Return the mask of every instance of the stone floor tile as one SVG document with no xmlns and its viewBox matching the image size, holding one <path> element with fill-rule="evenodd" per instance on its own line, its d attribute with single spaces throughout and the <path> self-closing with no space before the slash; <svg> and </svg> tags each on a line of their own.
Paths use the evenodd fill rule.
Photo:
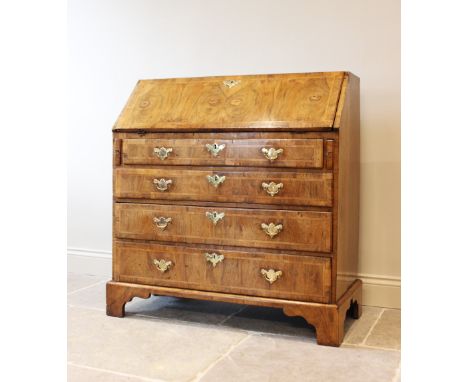
<svg viewBox="0 0 468 382">
<path fill-rule="evenodd" d="M 144 379 L 132 376 L 121 375 L 106 371 L 103 371 L 86 368 L 73 365 L 68 365 L 67 382 L 140 382 L 149 381 L 149 379 L 144 378 Z"/>
<path fill-rule="evenodd" d="M 102 312 L 90 309 L 69 307 L 68 321 L 68 358 L 71 363 L 81 365 L 128 374 L 171 381 L 188 381 L 211 364 L 248 335 L 244 332 L 213 325 L 196 325 L 179 321 L 175 323 L 164 320 L 159 320 L 138 316 L 134 316 L 123 318 L 108 317 Z"/>
<path fill-rule="evenodd" d="M 157 318 L 171 319 L 181 321 L 185 321 L 196 322 L 204 324 L 217 324 L 222 322 L 230 316 L 244 308 L 242 305 L 219 302 L 208 301 L 158 296 L 153 296 L 149 299 L 140 299 L 136 298 L 126 305 L 126 314 L 141 314 L 151 316 Z"/>
<path fill-rule="evenodd" d="M 88 275 L 82 274 L 68 273 L 67 282 L 67 293 L 73 292 L 96 283 L 105 279 L 101 276 Z"/>
<path fill-rule="evenodd" d="M 362 306 L 362 314 L 360 318 L 356 320 L 351 318 L 347 318 L 345 322 L 345 332 L 344 343 L 351 344 L 361 344 L 364 340 L 372 327 L 384 309 L 376 307 Z"/>
<path fill-rule="evenodd" d="M 106 280 L 102 280 L 102 282 L 85 289 L 73 293 L 68 296 L 68 303 L 69 305 L 85 307 L 89 308 L 98 309 L 104 311 L 106 310 Z"/>
<path fill-rule="evenodd" d="M 208 301 L 187 299 L 162 296 L 153 296 L 148 299 L 143 299 L 136 297 L 131 301 L 126 304 L 125 309 L 126 315 L 142 314 L 159 318 L 170 319 L 208 324 L 218 324 L 244 307 L 242 305 Z M 106 289 L 105 282 L 104 282 L 73 294 L 69 296 L 68 301 L 69 305 L 97 309 L 105 311 L 106 307 Z"/>
<path fill-rule="evenodd" d="M 401 311 L 394 309 L 386 309 L 383 313 L 370 333 L 365 343 L 366 345 L 385 348 L 396 349 L 400 349 L 401 325 Z"/>
<path fill-rule="evenodd" d="M 236 347 L 225 357 L 212 367 L 200 378 L 200 382 L 240 382 L 244 381 L 253 382 L 315 381 L 319 382 L 362 382 L 391 381 L 399 364 L 400 352 L 354 347 L 344 347 L 336 348 L 317 345 L 311 342 L 300 341 L 295 339 L 268 335 L 252 335 Z"/>
<path fill-rule="evenodd" d="M 315 342 L 315 331 L 313 327 L 308 324 L 302 317 L 290 317 L 285 315 L 281 309 L 265 307 L 249 306 L 243 310 L 229 318 L 223 325 L 234 328 L 250 331 L 276 334 L 297 336 L 309 338 Z"/>
</svg>

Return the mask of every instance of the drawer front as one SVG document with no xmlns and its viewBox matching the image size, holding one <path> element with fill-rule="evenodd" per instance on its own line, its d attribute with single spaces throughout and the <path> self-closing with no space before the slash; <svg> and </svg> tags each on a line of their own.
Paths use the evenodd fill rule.
<svg viewBox="0 0 468 382">
<path fill-rule="evenodd" d="M 115 234 L 117 238 L 136 239 L 175 242 L 241 246 L 250 247 L 301 250 L 315 252 L 331 252 L 332 212 L 302 211 L 258 210 L 234 208 L 213 207 L 199 207 L 141 204 L 116 203 L 114 211 L 115 215 Z"/>
<path fill-rule="evenodd" d="M 179 170 L 163 168 L 153 169 L 138 169 L 125 167 L 115 169 L 115 196 L 119 198 L 154 199 L 199 201 L 277 204 L 319 206 L 332 206 L 332 183 L 333 175 L 329 173 L 252 171 L 236 171 L 232 169 L 224 171 L 211 171 L 195 169 L 187 170 Z"/>
<path fill-rule="evenodd" d="M 331 284 L 331 268 L 330 259 L 310 256 L 282 255 L 263 253 L 176 246 L 140 243 L 131 243 L 117 241 L 115 247 L 115 261 L 118 281 L 155 285 L 221 292 L 327 303 L 329 300 Z"/>
<path fill-rule="evenodd" d="M 221 165 L 240 166 L 314 168 L 323 168 L 323 139 L 245 139 L 231 140 L 219 139 L 215 140 L 197 139 L 124 139 L 122 145 L 122 163 L 127 164 L 190 165 L 197 165 L 214 166 Z"/>
</svg>

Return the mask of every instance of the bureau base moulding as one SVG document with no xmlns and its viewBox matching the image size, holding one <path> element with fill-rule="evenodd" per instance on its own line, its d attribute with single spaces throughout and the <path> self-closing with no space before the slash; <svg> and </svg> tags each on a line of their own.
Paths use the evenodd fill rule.
<svg viewBox="0 0 468 382">
<path fill-rule="evenodd" d="M 107 315 L 117 317 L 125 317 L 125 304 L 135 297 L 148 298 L 152 295 L 170 296 L 242 304 L 282 308 L 284 313 L 289 316 L 301 316 L 311 325 L 315 327 L 317 343 L 321 345 L 338 346 L 342 343 L 344 335 L 344 322 L 347 314 L 357 320 L 362 314 L 362 282 L 358 279 L 353 282 L 336 304 L 326 304 L 314 303 L 268 298 L 193 290 L 116 282 L 107 282 L 106 287 L 106 309 Z"/>
</svg>

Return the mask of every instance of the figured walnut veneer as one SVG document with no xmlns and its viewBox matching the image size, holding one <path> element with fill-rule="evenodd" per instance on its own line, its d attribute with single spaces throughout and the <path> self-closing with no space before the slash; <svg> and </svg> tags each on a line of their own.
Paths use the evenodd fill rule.
<svg viewBox="0 0 468 382">
<path fill-rule="evenodd" d="M 114 128 L 113 279 L 107 285 L 107 315 L 123 317 L 125 304 L 134 297 L 147 298 L 154 294 L 282 308 L 286 315 L 303 317 L 316 328 L 318 344 L 339 346 L 343 340 L 346 311 L 358 319 L 361 311 L 361 281 L 352 277 L 357 273 L 359 224 L 359 78 L 347 72 L 191 78 L 139 81 Z"/>
</svg>

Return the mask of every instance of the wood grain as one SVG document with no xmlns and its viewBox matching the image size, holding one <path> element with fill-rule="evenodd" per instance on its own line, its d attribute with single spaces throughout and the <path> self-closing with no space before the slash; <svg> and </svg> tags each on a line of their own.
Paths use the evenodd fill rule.
<svg viewBox="0 0 468 382">
<path fill-rule="evenodd" d="M 225 245 L 265 248 L 289 249 L 318 252 L 331 252 L 331 212 L 301 211 L 257 210 L 230 208 L 218 208 L 216 212 L 223 212 L 226 216 L 215 225 L 206 217 L 206 212 L 214 212 L 211 208 L 161 205 L 116 203 L 115 208 L 115 234 L 117 238 L 191 243 Z M 283 229 L 276 237 L 270 238 L 261 228 L 262 223 L 283 224 Z M 162 230 L 156 227 L 153 218 L 163 216 L 173 219 L 166 229 Z"/>
<path fill-rule="evenodd" d="M 289 316 L 302 316 L 307 322 L 315 327 L 317 335 L 317 343 L 321 345 L 336 346 L 340 346 L 344 337 L 344 321 L 348 312 L 355 319 L 360 317 L 362 313 L 362 284 L 361 280 L 355 280 L 343 294 L 339 301 L 335 304 L 324 305 L 319 308 L 307 305 L 286 305 L 283 309 L 284 313 Z"/>
<path fill-rule="evenodd" d="M 324 160 L 324 168 L 327 170 L 333 170 L 333 166 L 334 160 L 333 162 L 334 150 L 334 140 L 330 139 L 325 140 Z"/>
<path fill-rule="evenodd" d="M 114 138 L 123 139 L 144 139 L 159 140 L 200 139 L 212 141 L 221 140 L 273 140 L 280 139 L 284 140 L 311 139 L 334 139 L 337 135 L 338 129 L 319 131 L 285 131 L 278 129 L 267 131 L 238 131 L 210 130 L 198 132 L 186 132 L 182 129 L 176 129 L 169 131 L 159 132 L 139 130 L 137 131 L 113 131 Z"/>
<path fill-rule="evenodd" d="M 334 279 L 340 281 L 336 286 L 336 298 L 339 298 L 353 281 L 349 276 L 358 274 L 359 256 L 359 217 L 360 195 L 360 102 L 359 98 L 360 90 L 359 78 L 351 74 L 347 74 L 344 85 L 345 89 L 343 94 L 344 100 L 340 114 L 340 118 L 338 122 L 340 126 L 337 174 L 335 174 L 336 183 L 335 188 L 336 192 L 335 199 L 337 205 L 334 209 L 336 213 L 336 221 L 337 227 L 335 231 L 336 235 L 336 262 Z M 341 277 L 343 275 L 349 277 Z"/>
<path fill-rule="evenodd" d="M 263 252 L 253 253 L 246 251 L 219 248 L 176 246 L 118 241 L 114 253 L 119 263 L 118 281 L 150 285 L 156 285 L 240 294 L 291 299 L 296 300 L 320 302 L 329 302 L 331 282 L 331 263 L 329 258 L 306 256 L 301 256 L 274 254 Z M 261 275 L 261 269 L 282 270 L 282 275 L 278 280 L 271 284 Z M 153 262 L 154 259 L 162 259 L 173 262 L 173 266 L 167 271 L 163 273 L 158 270 Z M 214 267 L 205 259 L 205 253 L 214 253 L 225 256 L 223 260 Z"/>
<path fill-rule="evenodd" d="M 348 72 L 315 73 L 192 78 L 140 81 L 114 127 L 113 162 L 113 281 L 107 284 L 107 315 L 123 317 L 126 303 L 136 296 L 146 299 L 153 294 L 283 308 L 284 314 L 302 317 L 316 328 L 318 344 L 340 346 L 344 335 L 344 319 L 347 312 L 357 319 L 361 313 L 362 282 L 353 278 L 358 269 L 359 233 L 359 78 Z M 281 277 L 270 284 L 260 272 L 261 268 L 282 271 Z M 269 237 L 260 226 L 263 222 L 283 227 L 276 236 Z M 261 185 L 270 182 L 284 185 L 275 196 L 268 195 Z M 204 257 L 204 251 L 223 255 L 225 259 L 214 267 Z M 156 190 L 153 179 L 169 179 L 173 182 L 165 192 Z M 268 160 L 262 152 L 263 148 L 283 149 L 276 160 Z M 172 267 L 164 273 L 156 269 L 155 260 L 171 261 Z M 215 225 L 205 214 L 214 211 L 225 214 Z M 225 145 L 216 156 L 208 152 L 206 144 Z M 226 177 L 216 188 L 208 182 L 207 176 Z M 165 158 L 155 155 L 155 149 L 171 148 Z"/>
<path fill-rule="evenodd" d="M 325 73 L 310 73 L 240 76 L 164 79 L 139 81 L 114 127 L 115 131 L 133 131 L 137 130 L 156 131 L 165 131 L 177 129 L 188 130 L 201 130 L 218 129 L 229 130 L 283 129 L 330 129 L 333 125 L 344 73 L 339 71 Z M 240 82 L 231 88 L 223 83 L 228 79 Z"/>
<path fill-rule="evenodd" d="M 204 139 L 200 138 L 190 139 L 164 139 L 163 135 L 160 139 L 123 139 L 123 163 L 137 165 L 147 164 L 158 165 L 235 166 L 272 167 L 313 168 L 323 168 L 323 139 L 229 139 L 220 134 L 213 139 Z M 284 151 L 273 161 L 268 160 L 262 152 L 262 148 L 280 148 Z M 213 156 L 207 149 L 205 145 L 214 143 L 226 146 L 217 156 Z M 164 159 L 158 158 L 154 153 L 154 148 L 171 148 L 172 152 Z"/>
<path fill-rule="evenodd" d="M 236 168 L 223 168 L 219 171 L 213 171 L 200 168 L 185 170 L 179 170 L 172 167 L 168 168 L 146 169 L 122 167 L 115 170 L 115 198 L 176 200 L 191 201 L 224 202 L 270 204 L 316 206 L 332 206 L 332 191 L 333 175 L 329 173 L 291 172 L 277 172 L 261 170 L 251 171 L 236 171 Z M 166 191 L 159 191 L 154 184 L 154 180 L 162 178 L 173 182 Z M 262 185 L 271 183 L 283 184 L 276 195 L 269 195 Z M 214 176 L 215 174 L 226 179 L 216 187 L 209 183 L 208 176 Z"/>
</svg>

